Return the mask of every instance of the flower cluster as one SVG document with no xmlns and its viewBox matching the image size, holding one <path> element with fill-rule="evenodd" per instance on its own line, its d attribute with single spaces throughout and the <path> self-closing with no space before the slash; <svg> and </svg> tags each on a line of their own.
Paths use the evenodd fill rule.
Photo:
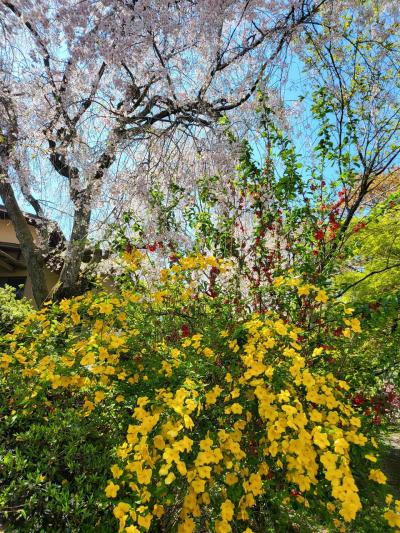
<svg viewBox="0 0 400 533">
<path fill-rule="evenodd" d="M 238 314 L 220 298 L 198 289 L 209 283 L 210 273 L 230 268 L 226 262 L 198 255 L 182 258 L 162 272 L 159 286 L 151 292 L 141 285 L 118 294 L 94 292 L 47 307 L 29 316 L 6 340 L 6 348 L 0 357 L 3 373 L 19 373 L 28 384 L 30 394 L 24 398 L 24 411 L 35 410 L 39 403 L 51 405 L 52 392 L 60 390 L 77 396 L 77 417 L 88 417 L 111 404 L 125 430 L 125 437 L 113 451 L 114 459 L 104 493 L 111 502 L 121 532 L 136 533 L 159 528 L 185 533 L 203 530 L 227 533 L 237 529 L 250 533 L 257 524 L 257 509 L 273 495 L 284 513 L 293 505 L 330 512 L 332 523 L 340 524 L 353 521 L 363 506 L 355 476 L 355 468 L 362 468 L 373 483 L 383 484 L 386 476 L 376 467 L 375 441 L 363 431 L 361 420 L 349 397 L 348 385 L 330 373 L 310 366 L 308 361 L 317 355 L 309 345 L 306 331 L 275 312 Z M 286 283 L 300 295 L 313 297 L 319 306 L 327 303 L 327 293 L 319 288 L 282 278 L 274 282 L 282 288 Z M 347 310 L 344 315 L 345 331 L 354 334 L 360 330 L 360 323 Z M 389 523 L 396 523 L 395 510 L 386 512 Z M 135 272 L 140 258 L 137 254 L 132 260 Z"/>
</svg>

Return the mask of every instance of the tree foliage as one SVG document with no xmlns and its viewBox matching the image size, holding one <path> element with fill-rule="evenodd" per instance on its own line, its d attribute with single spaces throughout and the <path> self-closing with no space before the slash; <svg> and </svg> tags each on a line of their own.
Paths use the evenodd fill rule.
<svg viewBox="0 0 400 533">
<path fill-rule="evenodd" d="M 398 238 L 399 234 L 398 208 L 389 195 L 384 205 L 379 204 L 361 221 L 356 221 L 352 227 L 353 234 L 348 240 L 348 256 L 346 261 L 338 267 L 339 272 L 335 277 L 335 284 L 339 295 L 351 306 L 357 309 L 364 319 L 365 327 L 364 333 L 349 352 L 348 356 L 350 365 L 346 371 L 353 374 L 353 379 L 363 391 L 365 397 L 383 394 L 384 389 L 390 384 L 399 384 L 399 331 L 398 327 L 399 315 L 400 289 L 398 279 L 400 268 Z M 397 407 L 398 400 L 396 396 L 392 397 L 393 408 Z M 364 408 L 369 408 L 367 399 Z M 390 409 L 390 404 L 384 407 Z M 388 204 L 393 206 L 388 209 Z"/>
<path fill-rule="evenodd" d="M 212 127 L 222 114 L 239 108 L 248 102 L 262 79 L 267 80 L 284 53 L 294 33 L 305 25 L 313 23 L 325 1 L 284 2 L 275 0 L 218 2 L 210 6 L 209 2 L 170 2 L 147 0 L 120 2 L 56 2 L 50 10 L 47 2 L 37 2 L 34 9 L 29 1 L 0 2 L 0 12 L 3 18 L 0 99 L 2 111 L 1 136 L 1 175 L 0 192 L 15 228 L 34 283 L 35 298 L 40 305 L 46 296 L 42 264 L 49 231 L 48 223 L 43 219 L 41 241 L 34 243 L 26 227 L 13 185 L 19 186 L 24 199 L 38 215 L 43 215 L 47 207 L 57 207 L 52 196 L 61 190 L 62 194 L 56 202 L 67 200 L 67 209 L 72 209 L 71 232 L 56 293 L 67 294 L 77 290 L 82 260 L 94 213 L 119 214 L 122 201 L 142 205 L 155 175 L 165 169 L 163 180 L 171 180 L 169 173 L 185 152 L 205 151 L 212 136 Z M 43 199 L 42 188 L 51 194 Z"/>
</svg>

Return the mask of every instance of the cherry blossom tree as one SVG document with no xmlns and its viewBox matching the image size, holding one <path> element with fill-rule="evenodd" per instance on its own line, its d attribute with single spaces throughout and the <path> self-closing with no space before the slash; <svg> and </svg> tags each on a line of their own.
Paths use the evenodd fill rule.
<svg viewBox="0 0 400 533">
<path fill-rule="evenodd" d="M 113 190 L 114 197 L 138 194 L 146 185 L 146 162 L 156 151 L 159 161 L 167 161 L 172 147 L 184 151 L 185 142 L 204 141 L 212 132 L 219 118 L 248 106 L 259 84 L 267 84 L 275 68 L 282 68 L 287 47 L 295 36 L 316 23 L 327 13 L 332 16 L 332 0 L 108 0 L 90 1 L 0 0 L 1 35 L 0 76 L 0 195 L 14 226 L 32 280 L 35 300 L 39 306 L 48 295 L 43 273 L 45 258 L 49 251 L 49 237 L 54 227 L 46 216 L 53 199 L 65 197 L 72 207 L 72 224 L 54 297 L 68 296 L 80 290 L 80 281 L 84 276 L 82 259 L 87 252 L 88 238 L 95 211 L 105 203 Z M 22 210 L 25 201 L 41 218 L 40 239 L 33 240 Z"/>
</svg>

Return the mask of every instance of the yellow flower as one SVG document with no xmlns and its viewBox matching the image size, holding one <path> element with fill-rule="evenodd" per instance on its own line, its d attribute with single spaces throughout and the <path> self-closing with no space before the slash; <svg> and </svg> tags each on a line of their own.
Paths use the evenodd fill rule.
<svg viewBox="0 0 400 533">
<path fill-rule="evenodd" d="M 105 397 L 105 393 L 102 391 L 96 391 L 94 401 L 95 399 L 95 403 L 100 403 Z"/>
<path fill-rule="evenodd" d="M 86 399 L 83 406 L 86 411 L 88 411 L 89 412 L 85 414 L 87 415 L 88 414 L 95 408 L 94 403 L 89 400 Z"/>
<path fill-rule="evenodd" d="M 138 471 L 136 472 L 137 476 L 138 482 L 143 485 L 147 485 L 150 483 L 152 475 L 152 470 L 150 469 L 143 469 L 145 470 Z"/>
<path fill-rule="evenodd" d="M 176 464 L 176 466 L 178 471 L 182 476 L 187 474 L 187 470 L 186 466 L 184 462 L 181 461 Z"/>
<path fill-rule="evenodd" d="M 343 504 L 341 509 L 340 509 L 339 513 L 344 519 L 344 520 L 348 522 L 354 519 L 358 511 L 361 507 L 361 504 L 358 495 L 354 494 L 347 499 Z"/>
<path fill-rule="evenodd" d="M 270 446 L 268 450 L 271 456 L 274 457 L 276 456 L 279 450 L 279 447 L 276 441 L 274 441 Z"/>
<path fill-rule="evenodd" d="M 163 302 L 164 298 L 166 295 L 166 291 L 156 291 L 152 296 L 155 303 L 159 304 Z"/>
<path fill-rule="evenodd" d="M 226 521 L 217 521 L 215 525 L 215 529 L 216 533 L 230 533 L 232 530 L 228 522 Z"/>
<path fill-rule="evenodd" d="M 71 319 L 74 325 L 75 325 L 79 324 L 80 320 L 81 319 L 79 314 L 75 311 L 77 310 L 72 310 L 71 315 Z"/>
<path fill-rule="evenodd" d="M 215 404 L 218 397 L 221 393 L 222 392 L 222 388 L 218 385 L 216 385 L 211 391 L 207 392 L 205 396 L 206 400 L 206 404 L 207 406 Z"/>
<path fill-rule="evenodd" d="M 323 449 L 329 446 L 329 441 L 327 435 L 319 430 L 319 428 L 315 428 L 313 432 L 313 439 L 315 443 L 316 444 L 322 449 Z"/>
<path fill-rule="evenodd" d="M 111 471 L 112 473 L 114 478 L 117 479 L 123 474 L 123 470 L 122 469 L 117 466 L 119 465 L 114 464 L 113 466 L 112 464 Z"/>
<path fill-rule="evenodd" d="M 238 481 L 238 477 L 233 473 L 229 472 L 226 476 L 225 479 L 225 483 L 231 486 L 232 485 L 236 484 Z"/>
<path fill-rule="evenodd" d="M 299 286 L 297 289 L 299 297 L 300 296 L 305 295 L 305 296 L 309 295 L 310 291 L 310 287 L 309 285 L 305 285 L 303 286 Z"/>
<path fill-rule="evenodd" d="M 319 290 L 315 298 L 315 300 L 316 302 L 325 303 L 328 301 L 328 297 L 325 291 L 323 290 Z"/>
<path fill-rule="evenodd" d="M 189 517 L 186 517 L 184 522 L 178 525 L 178 528 L 177 533 L 193 533 L 195 529 L 195 524 L 193 519 Z"/>
<path fill-rule="evenodd" d="M 274 327 L 277 333 L 282 336 L 287 335 L 287 328 L 282 321 L 283 320 L 279 320 L 275 322 Z"/>
<path fill-rule="evenodd" d="M 105 490 L 105 493 L 107 497 L 111 498 L 115 498 L 120 487 L 118 486 L 120 485 L 115 484 L 111 481 L 110 480 Z"/>
<path fill-rule="evenodd" d="M 170 485 L 175 479 L 176 477 L 174 473 L 172 472 L 170 472 L 165 479 L 165 483 L 166 485 Z"/>
<path fill-rule="evenodd" d="M 119 502 L 117 506 L 113 508 L 113 513 L 116 518 L 119 519 L 121 518 L 128 513 L 130 509 L 130 505 L 127 503 L 123 502 Z"/>
<path fill-rule="evenodd" d="M 337 528 L 340 533 L 344 533 L 346 530 L 345 526 L 344 526 L 340 520 L 336 519 L 334 519 L 333 522 L 334 526 Z"/>
<path fill-rule="evenodd" d="M 202 501 L 205 505 L 209 505 L 211 502 L 211 500 L 209 495 L 206 491 L 205 493 L 203 493 L 201 497 Z"/>
<path fill-rule="evenodd" d="M 231 412 L 238 415 L 242 414 L 243 410 L 242 406 L 240 404 L 236 403 L 233 403 L 231 407 Z"/>
<path fill-rule="evenodd" d="M 254 473 L 252 474 L 251 474 L 248 481 L 244 481 L 243 483 L 243 487 L 246 493 L 250 492 L 255 496 L 259 496 L 262 492 L 262 479 L 259 473 Z"/>
<path fill-rule="evenodd" d="M 84 366 L 90 366 L 95 364 L 95 357 L 93 352 L 88 352 L 81 360 L 81 365 Z"/>
<path fill-rule="evenodd" d="M 191 485 L 195 493 L 198 494 L 203 493 L 205 490 L 205 482 L 203 479 L 197 478 L 192 481 Z"/>
<path fill-rule="evenodd" d="M 223 503 L 221 505 L 221 516 L 223 520 L 228 521 L 228 522 L 232 520 L 234 513 L 234 506 L 232 502 L 228 499 Z"/>
<path fill-rule="evenodd" d="M 358 333 L 362 331 L 361 329 L 360 322 L 357 318 L 352 318 L 350 321 L 351 328 L 354 332 Z"/>
<path fill-rule="evenodd" d="M 159 450 L 161 450 L 165 449 L 165 443 L 164 438 L 160 435 L 156 435 L 153 440 L 154 447 Z"/>
<path fill-rule="evenodd" d="M 286 402 L 289 400 L 290 396 L 290 392 L 287 390 L 281 390 L 279 394 L 278 393 L 278 398 L 280 402 Z"/>
<path fill-rule="evenodd" d="M 400 528 L 400 515 L 393 511 L 393 510 L 389 510 L 384 513 L 384 516 L 390 527 L 396 528 L 394 527 Z"/>
<path fill-rule="evenodd" d="M 214 354 L 213 350 L 207 347 L 203 349 L 203 353 L 205 356 L 206 357 L 212 357 Z"/>
<path fill-rule="evenodd" d="M 326 505 L 327 509 L 330 513 L 333 513 L 334 512 L 336 508 L 334 504 L 330 502 L 329 501 Z"/>
<path fill-rule="evenodd" d="M 184 426 L 188 429 L 192 429 L 194 427 L 194 423 L 191 417 L 190 416 L 185 414 L 183 417 L 184 421 Z"/>
<path fill-rule="evenodd" d="M 313 350 L 312 356 L 315 357 L 319 356 L 323 352 L 323 348 L 322 347 L 318 347 Z"/>
<path fill-rule="evenodd" d="M 381 470 L 376 469 L 372 469 L 370 470 L 369 479 L 370 479 L 380 484 L 385 484 L 387 479 L 385 475 Z"/>
<path fill-rule="evenodd" d="M 312 409 L 312 410 L 310 414 L 310 420 L 314 422 L 322 422 L 322 414 L 318 411 L 316 409 Z"/>
<path fill-rule="evenodd" d="M 230 349 L 235 353 L 237 353 L 239 350 L 239 346 L 236 340 L 237 339 L 235 339 L 231 341 L 230 340 L 228 344 Z"/>
<path fill-rule="evenodd" d="M 366 454 L 368 455 L 363 456 L 370 461 L 375 463 L 376 461 L 377 463 L 377 458 L 374 456 L 370 454 Z"/>
<path fill-rule="evenodd" d="M 153 510 L 153 515 L 159 518 L 160 518 L 164 515 L 165 511 L 164 507 L 163 505 L 155 504 Z"/>
<path fill-rule="evenodd" d="M 334 441 L 334 446 L 335 452 L 341 454 L 345 454 L 349 448 L 349 443 L 343 438 L 339 438 Z"/>
<path fill-rule="evenodd" d="M 99 303 L 98 306 L 99 312 L 103 314 L 109 314 L 111 313 L 113 309 L 113 305 L 110 303 Z"/>
<path fill-rule="evenodd" d="M 141 526 L 147 530 L 150 528 L 151 523 L 152 519 L 152 515 L 150 514 L 149 514 L 145 516 L 139 516 L 137 520 L 137 523 Z"/>
<path fill-rule="evenodd" d="M 201 466 L 197 468 L 197 472 L 200 478 L 210 479 L 211 477 L 211 467 L 207 466 Z"/>
</svg>

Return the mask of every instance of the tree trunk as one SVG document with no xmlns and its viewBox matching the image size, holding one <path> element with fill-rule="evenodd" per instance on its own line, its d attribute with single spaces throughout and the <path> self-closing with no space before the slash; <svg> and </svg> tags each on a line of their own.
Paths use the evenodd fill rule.
<svg viewBox="0 0 400 533">
<path fill-rule="evenodd" d="M 48 296 L 48 291 L 45 279 L 45 263 L 42 253 L 35 243 L 28 223 L 17 202 L 14 192 L 10 183 L 6 181 L 4 169 L 0 169 L 0 173 L 4 176 L 0 178 L 0 195 L 13 225 L 18 240 L 20 244 L 22 254 L 27 266 L 27 270 L 31 280 L 34 299 L 37 306 L 39 308 Z"/>
<path fill-rule="evenodd" d="M 88 206 L 88 202 L 83 199 L 75 209 L 73 226 L 70 239 L 65 254 L 63 265 L 58 282 L 52 291 L 52 298 L 57 300 L 77 295 L 81 292 L 82 281 L 80 277 L 81 268 L 83 255 L 85 250 L 91 216 L 91 210 Z"/>
</svg>

